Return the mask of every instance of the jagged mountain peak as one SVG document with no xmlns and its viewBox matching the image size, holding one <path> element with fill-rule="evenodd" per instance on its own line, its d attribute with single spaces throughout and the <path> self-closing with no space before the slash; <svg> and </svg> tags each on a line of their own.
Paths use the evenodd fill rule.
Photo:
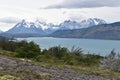
<svg viewBox="0 0 120 80">
<path fill-rule="evenodd" d="M 27 23 L 26 22 L 26 20 L 24 19 L 20 22 L 23 24 Z"/>
<path fill-rule="evenodd" d="M 59 29 L 62 30 L 72 29 L 76 29 L 76 27 L 80 26 L 78 25 L 80 24 L 75 21 L 71 20 L 65 20 L 63 23 L 59 24 Z"/>
<path fill-rule="evenodd" d="M 12 28 L 5 33 L 16 34 L 21 34 L 19 35 L 24 34 L 28 34 L 29 35 L 31 34 L 34 35 L 32 34 L 37 35 L 46 35 L 46 33 L 42 30 L 41 26 L 36 24 L 37 23 L 31 22 L 27 22 L 24 18 L 22 21 L 18 23 Z"/>
<path fill-rule="evenodd" d="M 66 20 L 62 23 L 59 25 L 60 30 L 72 29 L 76 29 L 85 28 L 97 25 L 106 24 L 106 20 L 105 22 L 103 19 L 95 18 L 89 18 L 84 20 L 83 20 L 79 22 L 71 20 Z"/>
<path fill-rule="evenodd" d="M 34 22 L 29 22 L 24 19 L 20 22 L 16 24 L 13 28 L 7 31 L 7 33 L 17 34 L 20 33 L 18 34 L 25 33 L 32 33 L 44 35 L 46 34 L 50 34 L 56 31 L 57 30 L 68 30 L 77 29 L 90 27 L 96 25 L 103 24 L 107 23 L 103 20 L 98 18 L 89 18 L 85 20 L 83 20 L 80 22 L 79 22 L 72 20 L 66 20 L 58 25 L 55 25 L 51 23 L 46 24 L 48 23 L 38 20 L 37 20 Z"/>
<path fill-rule="evenodd" d="M 105 24 L 108 23 L 104 20 L 99 18 L 90 18 L 83 20 L 80 22 L 79 23 L 83 29 L 84 28 L 85 28 L 97 25 Z"/>
<path fill-rule="evenodd" d="M 23 20 L 15 25 L 14 28 L 18 28 L 23 27 L 29 28 L 30 27 L 24 18 Z"/>
<path fill-rule="evenodd" d="M 18 28 L 22 28 L 20 27 L 29 28 L 34 28 L 32 27 L 37 28 L 41 28 L 42 29 L 41 25 L 40 25 L 36 22 L 29 22 L 24 19 L 20 22 L 18 23 L 13 27 Z"/>
<path fill-rule="evenodd" d="M 107 22 L 105 20 L 98 18 L 87 18 L 89 19 L 82 20 L 81 23 L 87 22 L 88 23 L 94 23 L 96 25 L 102 24 L 106 24 Z"/>
</svg>

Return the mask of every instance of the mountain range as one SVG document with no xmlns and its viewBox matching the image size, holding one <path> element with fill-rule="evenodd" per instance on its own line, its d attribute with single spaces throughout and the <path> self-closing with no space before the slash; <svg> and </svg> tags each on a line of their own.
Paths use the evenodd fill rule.
<svg viewBox="0 0 120 80">
<path fill-rule="evenodd" d="M 105 20 L 97 18 L 88 18 L 90 19 L 83 20 L 79 22 L 73 21 L 71 20 L 67 20 L 62 23 L 59 25 L 60 29 L 61 30 L 63 30 L 72 29 L 70 30 L 75 29 L 85 28 L 89 27 L 102 24 L 106 24 L 107 22 Z"/>
<path fill-rule="evenodd" d="M 69 20 L 67 20 L 57 25 L 51 24 L 53 23 L 49 23 L 47 24 L 46 22 L 42 22 L 38 20 L 37 20 L 34 22 L 27 22 L 27 21 L 23 19 L 21 22 L 17 23 L 14 27 L 7 31 L 1 34 L 4 36 L 20 37 L 35 37 L 48 35 L 53 33 L 58 30 L 70 30 L 84 28 L 95 26 L 95 25 L 106 24 L 106 21 L 103 20 L 98 18 L 88 18 L 90 19 L 83 20 L 80 22 Z"/>
<path fill-rule="evenodd" d="M 5 36 L 20 37 L 34 37 L 43 36 L 49 34 L 50 34 L 56 31 L 57 30 L 53 27 L 57 27 L 54 25 L 49 23 L 49 24 L 44 23 L 46 22 L 41 22 L 38 20 L 37 20 L 34 22 L 27 22 L 27 21 L 23 19 L 21 22 L 17 23 L 14 27 L 3 33 L 1 35 Z"/>
<path fill-rule="evenodd" d="M 24 20 L 21 21 L 23 22 L 18 23 L 11 29 L 6 32 L 7 33 L 15 34 L 19 34 L 23 33 L 21 34 L 27 33 L 31 33 L 44 35 L 46 33 L 42 30 L 41 26 L 37 25 L 38 24 L 32 23 L 33 22 L 28 23 Z"/>
<path fill-rule="evenodd" d="M 0 34 L 0 36 L 3 36 L 11 38 L 16 37 L 41 37 L 45 36 L 50 37 L 56 37 L 73 38 L 85 38 L 102 39 L 116 39 L 120 40 L 120 22 L 110 23 L 109 24 L 105 21 L 101 19 L 97 18 L 88 18 L 90 19 L 83 20 L 79 22 L 71 20 L 67 20 L 57 25 L 55 25 L 51 23 L 42 22 L 38 20 L 37 20 L 34 22 L 27 22 L 27 21 L 23 19 L 21 22 L 17 23 L 14 27 L 7 31 Z"/>
<path fill-rule="evenodd" d="M 120 22 L 116 22 L 114 23 L 108 24 L 104 24 L 98 25 L 91 27 L 79 29 L 69 30 L 59 30 L 49 35 L 50 36 L 55 37 L 70 38 L 88 38 L 92 39 L 90 38 L 95 39 L 113 39 L 120 40 Z"/>
</svg>

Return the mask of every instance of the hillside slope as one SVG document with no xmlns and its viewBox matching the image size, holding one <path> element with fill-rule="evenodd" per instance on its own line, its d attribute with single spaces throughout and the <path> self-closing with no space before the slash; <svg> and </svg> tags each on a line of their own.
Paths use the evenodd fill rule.
<svg viewBox="0 0 120 80">
<path fill-rule="evenodd" d="M 18 78 L 20 79 L 14 79 L 15 80 L 98 80 L 96 79 L 103 80 L 110 80 L 112 79 L 101 77 L 103 76 L 89 75 L 85 74 L 81 74 L 71 69 L 67 68 L 61 69 L 57 68 L 53 68 L 49 66 L 47 66 L 37 65 L 30 61 L 31 60 L 27 60 L 21 59 L 23 60 L 17 60 L 15 59 L 2 56 L 0 56 L 0 74 L 1 72 L 0 78 L 1 80 L 1 75 L 8 75 L 5 77 L 7 77 L 7 76 L 12 74 L 12 77 Z M 9 80 L 7 79 L 5 78 L 5 80 Z M 10 79 L 10 80 L 14 80 L 12 79 Z M 116 80 L 118 79 L 113 79 Z M 2 76 L 4 77 L 6 76 L 4 76 Z"/>
<path fill-rule="evenodd" d="M 101 39 L 115 39 L 120 40 L 120 34 L 119 36 L 120 32 L 120 22 L 116 22 L 116 23 L 109 24 L 105 24 L 92 27 L 80 29 L 68 30 L 59 30 L 48 36 L 57 37 L 72 38 L 86 38 Z"/>
</svg>

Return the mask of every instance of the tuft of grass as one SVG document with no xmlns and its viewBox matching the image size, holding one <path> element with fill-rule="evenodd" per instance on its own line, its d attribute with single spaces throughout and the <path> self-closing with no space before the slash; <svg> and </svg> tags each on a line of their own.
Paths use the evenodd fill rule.
<svg viewBox="0 0 120 80">
<path fill-rule="evenodd" d="M 6 56 L 9 57 L 14 57 L 16 53 L 14 52 L 4 50 L 0 50 L 0 55 Z"/>
<path fill-rule="evenodd" d="M 116 72 L 109 69 L 106 69 L 100 68 L 97 66 L 91 66 L 93 67 L 89 66 L 85 66 L 75 65 L 71 66 L 73 65 L 69 65 L 57 64 L 43 63 L 39 63 L 39 65 L 48 66 L 52 68 L 64 69 L 62 70 L 66 69 L 70 69 L 80 73 L 81 74 L 93 75 L 106 77 L 107 78 L 116 78 L 120 79 L 120 72 Z"/>
<path fill-rule="evenodd" d="M 40 79 L 41 78 L 48 79 L 53 76 L 49 73 L 33 73 L 34 77 Z"/>
<path fill-rule="evenodd" d="M 85 66 L 81 64 L 69 65 L 63 63 L 65 62 L 61 59 L 59 60 L 53 57 L 48 58 L 48 56 L 46 59 L 46 57 L 42 55 L 41 57 L 41 54 L 38 58 L 39 61 L 36 61 L 36 59 L 30 59 L 20 58 L 14 57 L 14 54 L 16 53 L 8 51 L 0 50 L 0 55 L 8 56 L 14 59 L 24 61 L 31 62 L 37 65 L 50 67 L 50 68 L 54 67 L 53 68 L 65 69 L 69 69 L 74 70 L 82 74 L 89 74 L 87 75 L 91 74 L 89 75 L 103 76 L 107 78 L 119 78 L 120 80 L 120 72 L 116 72 L 109 69 L 107 69 L 99 68 L 98 66 L 94 65 Z M 48 78 L 49 80 L 49 77 L 53 76 L 48 73 L 34 73 L 29 70 L 19 70 L 21 71 L 16 72 L 21 75 L 22 78 L 23 76 L 23 79 L 29 79 L 27 78 L 32 79 L 34 80 L 35 79 Z M 93 56 L 91 58 L 91 55 L 86 55 L 88 56 L 87 59 L 85 55 L 84 57 L 88 60 L 84 61 L 83 59 L 84 62 L 91 60 L 91 59 Z M 0 76 L 3 76 L 2 72 L 1 74 L 0 72 Z M 18 76 L 17 73 L 16 75 Z M 97 60 L 96 58 L 95 60 Z M 88 63 L 90 63 L 89 61 Z M 2 80 L 1 78 L 0 80 Z"/>
<path fill-rule="evenodd" d="M 22 80 L 19 78 L 14 76 L 8 75 L 2 75 L 4 76 L 0 76 L 0 80 Z"/>
<path fill-rule="evenodd" d="M 24 69 L 22 70 L 21 70 L 17 73 L 21 73 L 19 74 L 23 76 L 21 76 L 23 80 L 29 79 L 34 80 L 47 79 L 48 80 L 52 75 L 49 73 L 38 73 L 32 72 L 29 70 Z"/>
<path fill-rule="evenodd" d="M 96 67 L 88 67 L 74 66 L 65 66 L 76 71 L 82 74 L 89 74 L 87 75 L 91 74 L 90 75 L 102 76 L 108 78 L 119 78 L 120 80 L 120 73 L 118 72 L 113 71 L 109 69 L 105 69 Z"/>
</svg>

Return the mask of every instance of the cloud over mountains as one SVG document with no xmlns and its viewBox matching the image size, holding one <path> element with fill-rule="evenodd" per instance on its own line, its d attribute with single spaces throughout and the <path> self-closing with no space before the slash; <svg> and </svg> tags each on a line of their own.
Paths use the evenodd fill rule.
<svg viewBox="0 0 120 80">
<path fill-rule="evenodd" d="M 46 7 L 47 8 L 90 8 L 103 7 L 119 7 L 120 5 L 120 0 L 64 0 L 63 2 L 59 4 L 53 5 Z"/>
<path fill-rule="evenodd" d="M 2 17 L 4 18 L 0 18 L 0 22 L 3 23 L 10 23 L 8 24 L 16 23 L 20 21 L 20 19 L 15 17 Z"/>
</svg>

